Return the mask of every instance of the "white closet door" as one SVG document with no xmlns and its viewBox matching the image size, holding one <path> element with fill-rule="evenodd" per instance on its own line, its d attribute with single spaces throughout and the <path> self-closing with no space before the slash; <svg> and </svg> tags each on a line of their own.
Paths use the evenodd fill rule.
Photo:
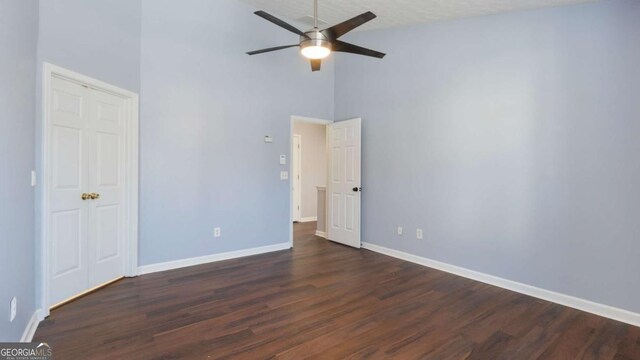
<svg viewBox="0 0 640 360">
<path fill-rule="evenodd" d="M 53 78 L 50 111 L 52 123 L 50 149 L 51 171 L 50 184 L 51 188 L 49 221 L 51 246 L 50 265 L 51 280 L 49 305 L 55 305 L 100 285 L 124 275 L 124 234 L 125 229 L 124 208 L 125 158 L 126 154 L 125 131 L 126 114 L 125 101 L 120 97 L 65 80 Z"/>
<path fill-rule="evenodd" d="M 89 90 L 83 86 L 53 77 L 51 95 L 51 111 L 50 158 L 51 162 L 49 227 L 51 244 L 50 263 L 51 283 L 50 304 L 56 304 L 86 290 L 88 285 L 89 267 L 87 256 L 89 214 L 87 202 L 80 197 L 89 191 L 87 144 L 89 136 Z"/>
<path fill-rule="evenodd" d="M 89 245 L 89 287 L 94 287 L 124 275 L 124 220 L 125 132 L 125 103 L 123 99 L 117 96 L 97 90 L 92 90 L 90 99 L 89 164 L 89 186 L 92 193 L 98 194 L 99 198 L 91 200 L 88 204 L 90 208 Z"/>
</svg>

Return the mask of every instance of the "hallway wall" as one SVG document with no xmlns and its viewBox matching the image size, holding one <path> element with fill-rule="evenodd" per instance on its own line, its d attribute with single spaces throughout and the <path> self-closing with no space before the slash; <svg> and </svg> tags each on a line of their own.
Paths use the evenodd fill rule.
<svg viewBox="0 0 640 360">
<path fill-rule="evenodd" d="M 294 124 L 293 133 L 300 135 L 302 144 L 301 179 L 301 217 L 305 219 L 317 218 L 317 186 L 326 186 L 327 172 L 326 141 L 326 126 L 297 120 Z"/>
</svg>

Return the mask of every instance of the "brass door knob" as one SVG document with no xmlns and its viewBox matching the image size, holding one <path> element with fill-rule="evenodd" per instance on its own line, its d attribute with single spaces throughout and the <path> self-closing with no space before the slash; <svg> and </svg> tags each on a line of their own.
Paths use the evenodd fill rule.
<svg viewBox="0 0 640 360">
<path fill-rule="evenodd" d="M 81 199 L 83 200 L 87 200 L 91 198 L 91 195 L 86 193 L 84 193 L 81 195 Z"/>
<path fill-rule="evenodd" d="M 100 198 L 100 194 L 96 193 L 92 193 L 90 194 L 89 194 L 91 199 L 96 200 L 94 199 L 98 199 Z"/>
</svg>

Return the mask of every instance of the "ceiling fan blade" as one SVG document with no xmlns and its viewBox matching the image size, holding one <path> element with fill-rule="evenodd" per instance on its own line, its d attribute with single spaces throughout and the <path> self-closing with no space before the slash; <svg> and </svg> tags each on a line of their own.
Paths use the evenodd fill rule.
<svg viewBox="0 0 640 360">
<path fill-rule="evenodd" d="M 291 45 L 281 46 L 269 48 L 247 52 L 248 55 L 253 55 L 260 54 L 268 52 L 280 50 L 293 47 L 298 47 L 299 45 L 297 44 L 295 45 Z"/>
<path fill-rule="evenodd" d="M 323 34 L 331 39 L 337 39 L 356 28 L 366 23 L 367 22 L 376 18 L 375 14 L 369 11 L 339 24 L 333 26 L 322 31 Z"/>
<path fill-rule="evenodd" d="M 293 26 L 289 24 L 284 21 L 279 19 L 274 16 L 267 13 L 263 11 L 257 11 L 253 14 L 255 14 L 279 26 L 296 34 L 301 36 L 308 37 L 305 33 Z"/>
<path fill-rule="evenodd" d="M 361 55 L 379 58 L 381 59 L 385 57 L 386 54 L 373 50 L 365 48 L 338 40 L 335 40 L 332 45 L 332 50 L 336 52 L 343 52 Z"/>
<path fill-rule="evenodd" d="M 320 59 L 312 59 L 310 60 L 312 71 L 312 72 L 319 71 L 321 68 L 321 64 L 322 60 Z"/>
</svg>

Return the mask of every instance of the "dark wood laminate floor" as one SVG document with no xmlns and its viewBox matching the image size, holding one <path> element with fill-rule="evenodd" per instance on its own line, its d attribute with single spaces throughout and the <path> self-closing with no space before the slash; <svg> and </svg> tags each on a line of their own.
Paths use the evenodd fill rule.
<svg viewBox="0 0 640 360">
<path fill-rule="evenodd" d="M 295 245 L 293 251 L 283 251 L 125 279 L 56 310 L 38 328 L 34 341 L 45 341 L 52 345 L 56 359 L 172 359 L 187 358 L 300 359 L 304 358 L 441 359 L 640 359 L 640 328 L 635 327 L 364 250 L 357 250 L 327 242 L 312 235 L 315 223 L 295 224 Z"/>
</svg>

